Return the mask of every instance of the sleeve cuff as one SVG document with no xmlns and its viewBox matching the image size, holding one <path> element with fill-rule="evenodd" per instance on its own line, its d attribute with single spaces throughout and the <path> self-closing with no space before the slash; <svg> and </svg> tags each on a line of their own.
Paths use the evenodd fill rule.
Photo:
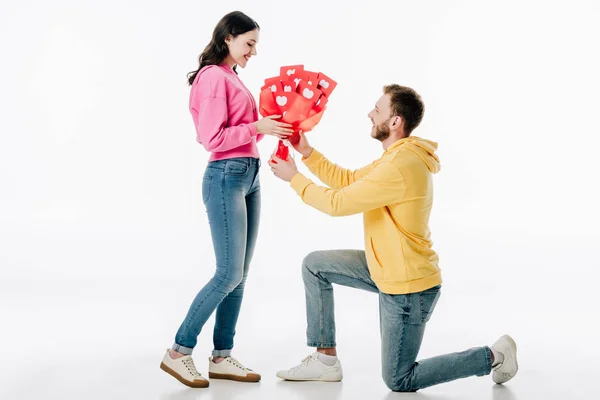
<svg viewBox="0 0 600 400">
<path fill-rule="evenodd" d="M 257 131 L 256 125 L 254 123 L 250 123 L 249 125 L 248 123 L 248 128 L 250 132 L 251 136 L 252 137 L 253 137 L 257 136 L 258 132 Z"/>
<path fill-rule="evenodd" d="M 308 158 L 302 158 L 303 163 L 311 170 L 316 164 L 322 160 L 323 156 L 320 152 L 313 148 L 313 150 L 311 154 Z"/>
</svg>

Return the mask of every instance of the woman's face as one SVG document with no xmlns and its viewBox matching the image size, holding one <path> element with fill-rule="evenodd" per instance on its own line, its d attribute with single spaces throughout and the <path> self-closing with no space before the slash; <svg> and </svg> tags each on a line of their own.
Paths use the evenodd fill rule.
<svg viewBox="0 0 600 400">
<path fill-rule="evenodd" d="M 256 48 L 258 42 L 259 30 L 256 29 L 234 37 L 230 37 L 225 41 L 229 48 L 229 54 L 228 58 L 231 64 L 236 64 L 244 69 L 248 61 L 253 55 L 257 55 Z"/>
</svg>

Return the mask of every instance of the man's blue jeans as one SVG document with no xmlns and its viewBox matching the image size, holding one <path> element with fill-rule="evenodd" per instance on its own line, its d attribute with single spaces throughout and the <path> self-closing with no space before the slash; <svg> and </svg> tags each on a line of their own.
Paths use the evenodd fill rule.
<svg viewBox="0 0 600 400">
<path fill-rule="evenodd" d="M 314 251 L 304 259 L 302 270 L 306 297 L 307 331 L 307 343 L 309 347 L 327 348 L 336 347 L 334 312 L 333 284 L 337 284 L 369 291 L 379 295 L 380 328 L 382 344 L 381 349 L 383 380 L 392 391 L 413 392 L 423 388 L 465 377 L 488 375 L 491 371 L 491 351 L 489 347 L 479 347 L 459 352 L 416 361 L 421 344 L 426 324 L 430 319 L 440 294 L 441 285 L 421 292 L 402 295 L 393 295 L 380 292 L 370 276 L 364 251 L 352 250 Z"/>
</svg>

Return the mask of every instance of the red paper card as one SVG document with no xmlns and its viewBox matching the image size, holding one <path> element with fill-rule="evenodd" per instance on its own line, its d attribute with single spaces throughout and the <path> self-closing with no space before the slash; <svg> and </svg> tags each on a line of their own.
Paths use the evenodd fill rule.
<svg viewBox="0 0 600 400">
<path fill-rule="evenodd" d="M 319 83 L 318 84 L 317 88 L 323 92 L 324 95 L 328 97 L 335 88 L 337 86 L 337 82 L 333 80 L 323 73 L 319 73 L 318 78 Z"/>
<path fill-rule="evenodd" d="M 294 78 L 294 82 L 296 82 L 297 86 L 302 82 L 306 82 L 308 79 L 309 73 L 306 71 L 301 71 L 300 73 L 296 74 L 296 77 Z"/>
<path fill-rule="evenodd" d="M 305 98 L 312 101 L 313 104 L 317 102 L 317 101 L 321 95 L 321 91 L 313 86 L 312 86 L 305 82 L 300 82 L 299 86 L 298 84 L 297 92 Z"/>
<path fill-rule="evenodd" d="M 302 81 L 306 81 L 308 76 L 308 72 L 304 70 L 302 65 L 295 65 L 293 66 L 281 67 L 281 75 L 280 77 L 282 81 L 293 81 L 296 87 Z"/>
<path fill-rule="evenodd" d="M 286 81 L 288 80 L 284 81 L 281 81 L 282 90 L 285 92 L 296 92 L 296 87 L 297 87 L 296 83 L 292 80 Z"/>
<path fill-rule="evenodd" d="M 280 91 L 273 92 L 273 97 L 276 104 L 280 111 L 282 111 L 277 114 L 283 115 L 283 112 L 287 111 L 290 107 L 293 99 L 298 94 L 291 92 L 284 92 L 280 90 Z"/>
<path fill-rule="evenodd" d="M 290 65 L 286 66 L 282 66 L 280 69 L 280 79 L 283 80 L 292 80 L 298 75 L 304 71 L 304 66 L 302 65 Z"/>
<path fill-rule="evenodd" d="M 275 77 L 277 78 L 272 78 L 265 80 L 265 85 L 260 89 L 263 90 L 268 87 L 272 92 L 274 92 L 282 90 L 281 82 L 279 77 Z"/>
<path fill-rule="evenodd" d="M 318 83 L 318 73 L 306 71 L 308 74 L 306 79 L 306 83 L 309 85 L 316 87 L 317 87 Z"/>
<path fill-rule="evenodd" d="M 315 104 L 315 105 L 313 108 L 318 112 L 322 111 L 325 107 L 328 101 L 328 99 L 325 95 L 321 95 Z"/>
</svg>

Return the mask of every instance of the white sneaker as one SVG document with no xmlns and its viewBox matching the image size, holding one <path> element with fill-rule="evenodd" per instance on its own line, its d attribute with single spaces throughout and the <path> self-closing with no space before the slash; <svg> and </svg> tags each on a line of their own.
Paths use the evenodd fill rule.
<svg viewBox="0 0 600 400">
<path fill-rule="evenodd" d="M 322 362 L 318 358 L 318 352 L 315 352 L 304 359 L 301 364 L 290 369 L 277 372 L 277 377 L 285 380 L 296 381 L 316 381 L 337 382 L 342 380 L 343 374 L 341 363 L 340 364 L 339 358 L 334 365 L 330 366 Z"/>
<path fill-rule="evenodd" d="M 185 385 L 194 388 L 205 388 L 209 386 L 209 381 L 207 380 L 198 372 L 190 355 L 175 359 L 171 358 L 169 351 L 168 349 L 159 368 L 171 375 Z"/>
<path fill-rule="evenodd" d="M 494 382 L 498 384 L 502 384 L 508 381 L 514 377 L 518 370 L 517 353 L 516 355 L 517 349 L 515 341 L 508 335 L 504 335 L 493 344 L 492 348 L 497 352 L 502 353 L 504 358 L 503 362 L 493 368 L 493 373 L 492 377 Z"/>
<path fill-rule="evenodd" d="M 242 365 L 239 361 L 232 357 L 228 356 L 218 363 L 213 362 L 213 358 L 209 356 L 209 378 L 214 379 L 221 379 L 232 380 L 242 382 L 259 382 L 261 379 L 261 375 Z"/>
</svg>

